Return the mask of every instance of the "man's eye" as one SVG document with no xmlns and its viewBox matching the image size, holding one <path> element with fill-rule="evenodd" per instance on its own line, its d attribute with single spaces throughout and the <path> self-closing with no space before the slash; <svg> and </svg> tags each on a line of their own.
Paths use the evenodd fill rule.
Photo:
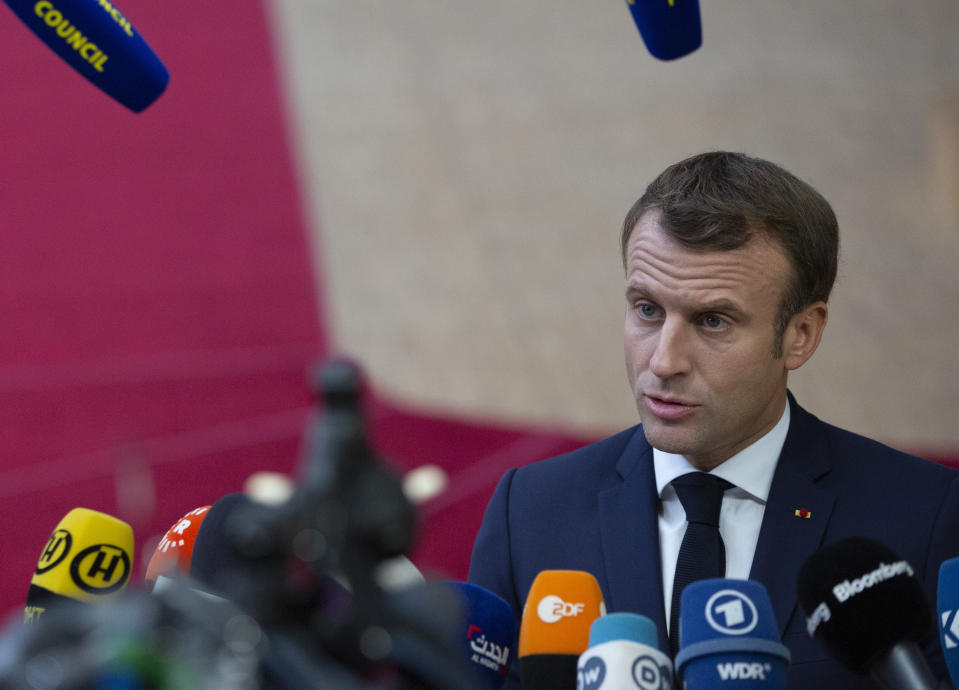
<svg viewBox="0 0 959 690">
<path fill-rule="evenodd" d="M 726 326 L 726 320 L 720 316 L 713 314 L 708 314 L 703 319 L 703 323 L 708 329 L 717 330 Z"/>
<path fill-rule="evenodd" d="M 640 317 L 647 319 L 657 318 L 658 310 L 655 306 L 648 303 L 641 303 L 636 306 L 636 310 Z"/>
</svg>

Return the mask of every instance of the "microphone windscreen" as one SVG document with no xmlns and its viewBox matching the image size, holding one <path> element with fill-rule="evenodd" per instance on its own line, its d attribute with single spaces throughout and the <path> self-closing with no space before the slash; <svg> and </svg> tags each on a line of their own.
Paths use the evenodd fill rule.
<svg viewBox="0 0 959 690">
<path fill-rule="evenodd" d="M 589 647 L 591 648 L 610 641 L 627 640 L 654 647 L 658 645 L 658 632 L 652 620 L 643 615 L 625 612 L 617 612 L 608 614 L 594 620 L 590 628 L 589 641 Z"/>
<path fill-rule="evenodd" d="M 525 604 L 522 616 L 519 641 L 519 657 L 535 654 L 567 654 L 578 655 L 588 648 L 590 626 L 594 620 L 606 613 L 604 600 L 598 582 L 592 574 L 583 571 L 563 570 L 544 570 L 537 575 L 532 585 Z"/>
<path fill-rule="evenodd" d="M 170 527 L 158 544 L 147 567 L 145 581 L 151 589 L 159 576 L 174 577 L 181 575 L 189 575 L 195 541 L 201 525 L 211 506 L 205 506 L 194 509 L 186 514 Z"/>
<path fill-rule="evenodd" d="M 135 112 L 140 112 L 156 100 L 168 86 L 169 73 L 150 47 L 119 9 L 109 0 L 3 0 L 20 20 L 51 49 L 84 77 L 110 96 Z"/>
<path fill-rule="evenodd" d="M 590 629 L 589 648 L 579 656 L 577 668 L 577 689 L 582 690 L 622 690 L 626 689 L 667 690 L 672 687 L 672 664 L 668 656 L 657 649 L 658 637 L 655 624 L 648 618 L 638 614 L 621 612 L 609 614 L 596 619 Z"/>
<path fill-rule="evenodd" d="M 204 588 L 218 594 L 230 593 L 238 571 L 248 568 L 249 564 L 237 551 L 234 545 L 232 520 L 246 507 L 253 505 L 253 501 L 243 493 L 232 493 L 225 495 L 216 501 L 204 515 L 195 537 L 190 562 L 189 575 Z"/>
<path fill-rule="evenodd" d="M 57 525 L 41 553 L 30 585 L 25 612 L 25 620 L 34 621 L 49 607 L 64 599 L 90 603 L 104 601 L 123 593 L 127 586 L 132 570 L 134 541 L 132 529 L 129 524 L 110 515 L 84 508 L 73 508 Z"/>
<path fill-rule="evenodd" d="M 230 493 L 215 501 L 205 515 L 197 532 L 191 557 L 189 574 L 196 589 L 230 600 L 236 605 L 256 614 L 289 624 L 296 618 L 307 616 L 327 600 L 332 606 L 349 597 L 346 586 L 319 572 L 309 563 L 286 557 L 295 547 L 291 537 L 274 534 L 276 524 L 268 524 L 279 508 L 264 505 L 241 493 Z M 276 604 L 265 605 L 273 598 Z"/>
<path fill-rule="evenodd" d="M 672 60 L 694 52 L 702 43 L 702 31 L 698 0 L 627 0 L 627 4 L 642 38 L 650 53 L 655 57 L 662 60 Z"/>
<path fill-rule="evenodd" d="M 953 558 L 946 561 L 940 566 L 937 593 L 937 609 L 940 626 L 940 642 L 948 670 L 954 686 L 959 687 L 959 558 Z"/>
<path fill-rule="evenodd" d="M 762 584 L 748 580 L 713 578 L 690 583 L 683 591 L 680 600 L 679 636 L 680 650 L 675 659 L 676 675 L 688 690 L 722 687 L 730 689 L 753 687 L 761 680 L 763 688 L 785 688 L 790 652 L 782 643 L 768 592 Z"/>
<path fill-rule="evenodd" d="M 446 582 L 446 586 L 450 588 L 459 601 L 465 614 L 462 620 L 462 636 L 457 640 L 462 656 L 476 672 L 476 676 L 483 687 L 498 689 L 502 687 L 512 661 L 517 633 L 517 624 L 513 610 L 505 600 L 484 588 L 471 584 L 459 582 Z"/>
<path fill-rule="evenodd" d="M 535 577 L 528 594 L 521 619 L 518 652 L 523 690 L 571 690 L 576 687 L 578 657 L 588 646 L 589 630 L 593 621 L 606 613 L 604 600 L 598 583 L 593 575 L 584 571 L 561 570 L 544 570 Z"/>
<path fill-rule="evenodd" d="M 824 646 L 837 661 L 856 673 L 864 675 L 877 660 L 900 642 L 920 642 L 930 628 L 931 612 L 921 585 L 909 563 L 883 544 L 864 537 L 852 537 L 824 547 L 810 556 L 800 569 L 798 577 L 798 596 L 807 617 L 807 631 Z"/>
</svg>

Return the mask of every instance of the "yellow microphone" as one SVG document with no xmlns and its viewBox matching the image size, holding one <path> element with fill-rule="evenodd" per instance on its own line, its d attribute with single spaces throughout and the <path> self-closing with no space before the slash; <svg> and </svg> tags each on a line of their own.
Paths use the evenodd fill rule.
<svg viewBox="0 0 959 690">
<path fill-rule="evenodd" d="M 24 622 L 36 622 L 49 607 L 68 600 L 89 603 L 109 600 L 125 592 L 132 572 L 134 540 L 132 528 L 125 522 L 109 515 L 85 508 L 73 508 L 57 525 L 41 553 L 29 588 L 24 618 Z"/>
<path fill-rule="evenodd" d="M 577 686 L 577 664 L 579 656 L 589 647 L 589 631 L 594 620 L 607 613 L 600 587 L 595 577 L 588 572 L 571 570 L 544 570 L 536 576 L 527 597 L 522 616 L 519 636 L 518 651 L 522 688 L 530 690 L 574 690 Z"/>
</svg>

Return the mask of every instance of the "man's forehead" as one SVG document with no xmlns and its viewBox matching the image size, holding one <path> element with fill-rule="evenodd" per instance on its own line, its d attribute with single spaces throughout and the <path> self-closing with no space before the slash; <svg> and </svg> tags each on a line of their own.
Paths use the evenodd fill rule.
<svg viewBox="0 0 959 690">
<path fill-rule="evenodd" d="M 785 285 L 790 269 L 785 253 L 773 240 L 757 237 L 739 248 L 730 250 L 708 249 L 704 250 L 687 248 L 669 236 L 658 223 L 643 223 L 642 218 L 628 242 L 626 260 L 626 293 L 646 293 L 681 292 L 692 302 L 707 304 L 725 299 L 741 305 L 743 299 L 771 291 L 778 298 Z"/>
</svg>

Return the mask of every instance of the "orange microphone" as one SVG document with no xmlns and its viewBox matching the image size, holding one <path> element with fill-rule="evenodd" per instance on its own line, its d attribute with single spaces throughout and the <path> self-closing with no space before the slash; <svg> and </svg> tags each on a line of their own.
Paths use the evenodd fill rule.
<svg viewBox="0 0 959 690">
<path fill-rule="evenodd" d="M 589 632 L 593 621 L 606 614 L 604 599 L 596 578 L 588 572 L 571 570 L 544 570 L 537 575 L 528 594 L 521 621 L 518 650 L 521 677 L 523 690 L 575 690 L 577 686 L 577 664 L 579 655 L 586 651 L 589 645 Z"/>
<path fill-rule="evenodd" d="M 159 579 L 189 575 L 195 541 L 201 525 L 211 506 L 203 506 L 190 511 L 177 521 L 166 533 L 157 546 L 147 568 L 145 579 L 149 589 L 155 589 Z"/>
</svg>

